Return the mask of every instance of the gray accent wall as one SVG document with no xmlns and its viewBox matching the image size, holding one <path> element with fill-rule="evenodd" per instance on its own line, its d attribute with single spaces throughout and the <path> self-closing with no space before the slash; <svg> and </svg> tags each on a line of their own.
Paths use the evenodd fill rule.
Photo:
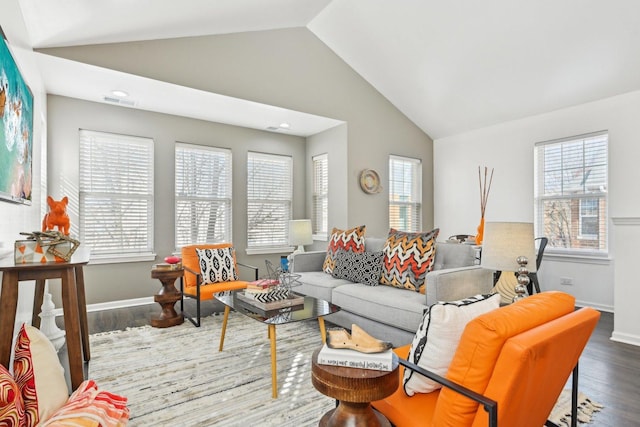
<svg viewBox="0 0 640 427">
<path fill-rule="evenodd" d="M 155 250 L 158 255 L 157 262 L 173 250 L 173 142 L 178 141 L 226 147 L 233 149 L 233 209 L 234 241 L 240 260 L 261 267 L 264 275 L 264 258 L 277 260 L 281 254 L 265 256 L 246 256 L 246 239 L 246 151 L 253 150 L 294 155 L 294 218 L 310 217 L 311 155 L 328 152 L 330 165 L 330 228 L 365 224 L 369 236 L 386 236 L 388 229 L 388 155 L 393 154 L 419 158 L 423 163 L 423 229 L 433 228 L 433 209 L 432 140 L 307 29 L 292 29 L 213 36 L 62 48 L 40 50 L 45 53 L 199 89 L 342 120 L 345 124 L 307 139 L 91 102 L 48 95 L 49 180 L 50 194 L 67 195 L 73 199 L 72 221 L 77 224 L 78 132 L 80 128 L 149 137 L 155 139 Z M 150 279 L 151 261 L 114 264 L 90 265 L 87 269 L 87 300 L 88 304 L 148 297 L 157 292 L 160 284 Z M 359 189 L 358 174 L 364 168 L 376 169 L 380 175 L 384 191 L 374 195 L 366 194 Z M 327 242 L 316 242 L 313 248 L 324 248 Z"/>
<path fill-rule="evenodd" d="M 433 226 L 433 209 L 432 140 L 305 27 L 288 29 L 210 36 L 46 49 L 40 52 L 198 89 L 342 120 L 347 124 L 346 148 L 331 156 L 334 162 L 346 155 L 344 180 L 340 182 L 347 194 L 346 205 L 333 208 L 345 210 L 346 222 L 340 226 L 367 225 L 367 232 L 377 236 L 388 233 L 387 191 L 374 195 L 365 194 L 359 189 L 358 174 L 363 168 L 375 169 L 380 175 L 384 189 L 388 178 L 388 155 L 393 154 L 418 158 L 423 161 L 423 228 L 428 229 Z"/>
</svg>

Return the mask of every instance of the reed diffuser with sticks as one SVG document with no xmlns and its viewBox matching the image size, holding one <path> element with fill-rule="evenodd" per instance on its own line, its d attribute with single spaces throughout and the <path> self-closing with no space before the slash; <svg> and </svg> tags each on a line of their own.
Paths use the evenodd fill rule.
<svg viewBox="0 0 640 427">
<path fill-rule="evenodd" d="M 484 227 L 486 206 L 492 182 L 494 170 L 492 167 L 490 177 L 487 183 L 488 173 L 488 169 L 485 165 L 484 170 L 484 178 L 481 173 L 481 168 L 479 165 L 478 169 L 478 173 L 480 192 L 480 202 L 481 218 L 479 226 L 477 228 L 477 232 L 475 241 L 477 245 L 481 245 L 483 240 Z"/>
</svg>

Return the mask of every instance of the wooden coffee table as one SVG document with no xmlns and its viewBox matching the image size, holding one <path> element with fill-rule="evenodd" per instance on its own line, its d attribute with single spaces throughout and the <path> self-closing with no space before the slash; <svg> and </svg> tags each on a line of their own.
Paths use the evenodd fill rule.
<svg viewBox="0 0 640 427">
<path fill-rule="evenodd" d="M 339 401 L 338 406 L 325 414 L 319 422 L 319 426 L 339 426 L 362 427 L 391 426 L 390 422 L 381 414 L 371 407 L 370 402 L 382 399 L 394 393 L 399 385 L 399 379 L 398 366 L 392 371 L 383 371 L 325 365 L 318 364 L 317 359 L 319 348 L 312 355 L 312 382 L 315 388 L 324 395 L 334 398 Z"/>
<path fill-rule="evenodd" d="M 216 299 L 223 303 L 225 307 L 223 322 L 220 339 L 219 351 L 223 351 L 224 340 L 228 316 L 232 309 L 248 317 L 267 325 L 268 329 L 268 337 L 270 341 L 271 347 L 272 397 L 278 398 L 277 385 L 276 352 L 276 325 L 280 325 L 300 321 L 318 319 L 322 341 L 324 344 L 326 337 L 326 333 L 323 316 L 331 314 L 340 310 L 340 307 L 323 300 L 308 296 L 304 296 L 304 305 L 300 307 L 286 307 L 281 309 L 266 312 L 245 302 L 237 297 L 238 293 L 244 292 L 242 289 L 237 291 L 232 291 L 230 295 L 216 296 Z"/>
</svg>

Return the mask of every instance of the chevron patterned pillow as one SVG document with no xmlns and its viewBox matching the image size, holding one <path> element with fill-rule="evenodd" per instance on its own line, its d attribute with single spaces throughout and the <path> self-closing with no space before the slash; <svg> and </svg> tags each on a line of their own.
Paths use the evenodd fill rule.
<svg viewBox="0 0 640 427">
<path fill-rule="evenodd" d="M 425 284 L 426 274 L 433 269 L 433 264 L 435 256 L 435 241 L 439 233 L 439 228 L 425 233 L 412 233 L 404 232 L 391 228 L 383 252 L 383 263 L 380 284 L 417 291 Z"/>
<path fill-rule="evenodd" d="M 364 237 L 366 226 L 362 225 L 351 229 L 343 230 L 333 228 L 331 237 L 327 249 L 327 254 L 323 266 L 323 271 L 331 275 L 335 266 L 336 255 L 339 249 L 357 253 L 365 252 L 365 239 Z"/>
</svg>

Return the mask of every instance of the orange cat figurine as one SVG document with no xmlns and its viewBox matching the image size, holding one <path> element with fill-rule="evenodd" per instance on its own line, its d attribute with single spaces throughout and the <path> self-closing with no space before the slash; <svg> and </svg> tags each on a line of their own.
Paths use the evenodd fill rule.
<svg viewBox="0 0 640 427">
<path fill-rule="evenodd" d="M 51 196 L 47 196 L 47 201 L 50 211 L 45 215 L 43 220 L 42 231 L 54 230 L 54 226 L 65 235 L 69 235 L 70 222 L 68 214 L 66 212 L 66 207 L 68 203 L 68 199 L 66 196 L 59 201 L 54 200 Z"/>
</svg>

